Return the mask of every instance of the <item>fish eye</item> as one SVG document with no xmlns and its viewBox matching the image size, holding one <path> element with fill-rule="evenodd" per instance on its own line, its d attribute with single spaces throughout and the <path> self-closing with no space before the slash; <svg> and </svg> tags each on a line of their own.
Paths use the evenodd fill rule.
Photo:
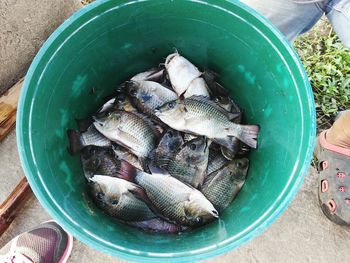
<svg viewBox="0 0 350 263">
<path fill-rule="evenodd" d="M 118 200 L 115 199 L 111 201 L 112 206 L 113 205 L 117 205 L 118 204 Z"/>
<path fill-rule="evenodd" d="M 218 96 L 213 99 L 215 100 L 213 101 L 218 102 L 222 101 L 223 98 L 220 96 Z"/>
<path fill-rule="evenodd" d="M 123 94 L 119 94 L 116 99 L 117 102 L 120 103 L 125 101 L 125 95 Z"/>
<path fill-rule="evenodd" d="M 197 147 L 196 144 L 192 143 L 193 144 L 189 144 L 191 145 L 189 146 L 192 151 L 196 150 Z"/>
<path fill-rule="evenodd" d="M 168 131 L 167 134 L 171 139 L 173 136 L 173 135 L 172 131 Z"/>
<path fill-rule="evenodd" d="M 168 105 L 168 107 L 171 109 L 175 107 L 175 102 L 171 101 L 173 102 L 169 102 Z"/>
<path fill-rule="evenodd" d="M 236 167 L 239 168 L 245 168 L 247 165 L 247 163 L 243 161 L 239 161 L 236 163 Z"/>
<path fill-rule="evenodd" d="M 100 200 L 104 197 L 104 193 L 100 192 L 99 191 L 96 195 L 96 198 Z"/>
<path fill-rule="evenodd" d="M 200 217 L 196 217 L 195 220 L 197 223 L 202 223 L 202 218 Z"/>
<path fill-rule="evenodd" d="M 88 152 L 90 154 L 94 155 L 96 151 L 93 147 L 89 147 Z"/>
<path fill-rule="evenodd" d="M 135 97 L 137 95 L 137 91 L 136 88 L 132 88 L 129 90 L 129 94 L 133 97 Z"/>
</svg>

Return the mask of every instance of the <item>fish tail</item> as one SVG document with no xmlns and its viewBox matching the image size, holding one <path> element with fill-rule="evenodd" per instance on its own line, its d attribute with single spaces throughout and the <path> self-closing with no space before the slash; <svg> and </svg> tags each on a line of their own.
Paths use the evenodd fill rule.
<svg viewBox="0 0 350 263">
<path fill-rule="evenodd" d="M 84 146 L 81 141 L 81 133 L 77 131 L 70 129 L 68 129 L 67 132 L 68 137 L 69 141 L 69 152 L 72 156 L 73 155 L 80 151 Z"/>
<path fill-rule="evenodd" d="M 123 179 L 131 182 L 135 182 L 135 178 L 137 174 L 137 168 L 128 162 L 124 160 L 120 160 L 119 168 L 116 175 L 115 176 L 121 179 Z"/>
<path fill-rule="evenodd" d="M 244 143 L 248 145 L 250 147 L 254 149 L 258 148 L 257 147 L 257 138 L 259 130 L 259 126 L 257 125 L 240 125 L 241 131 L 241 132 L 236 135 L 235 136 Z"/>
</svg>

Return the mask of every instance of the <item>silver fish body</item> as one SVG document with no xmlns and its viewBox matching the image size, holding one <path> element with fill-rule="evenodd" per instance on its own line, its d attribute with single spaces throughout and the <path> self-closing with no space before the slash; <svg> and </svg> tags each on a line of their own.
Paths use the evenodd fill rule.
<svg viewBox="0 0 350 263">
<path fill-rule="evenodd" d="M 118 158 L 120 160 L 124 160 L 131 164 L 138 169 L 143 170 L 142 166 L 139 159 L 138 160 L 137 156 L 131 153 L 123 147 L 119 145 L 113 144 L 112 147 L 112 149 L 117 159 Z"/>
<path fill-rule="evenodd" d="M 207 139 L 204 137 L 199 137 L 187 142 L 186 142 L 180 150 L 175 156 L 175 157 L 170 159 L 168 165 L 167 169 L 169 174 L 183 182 L 191 185 L 196 188 L 200 188 L 203 183 L 205 176 L 205 172 L 208 164 L 208 160 L 209 150 Z"/>
<path fill-rule="evenodd" d="M 227 112 L 215 103 L 202 96 L 193 96 L 183 100 L 178 99 L 178 100 L 167 103 L 156 111 L 156 115 L 159 119 L 172 128 L 177 130 L 194 134 L 204 136 L 228 148 L 232 148 L 231 141 L 234 136 L 252 148 L 256 148 L 257 144 L 257 135 L 259 128 L 257 125 L 240 125 L 230 121 L 230 113 Z"/>
<path fill-rule="evenodd" d="M 164 78 L 164 68 L 152 68 L 144 72 L 139 73 L 134 76 L 129 80 L 133 81 L 143 81 L 147 80 L 159 82 L 163 82 Z"/>
<path fill-rule="evenodd" d="M 90 125 L 85 132 L 79 132 L 71 129 L 67 130 L 67 133 L 69 141 L 69 150 L 71 154 L 74 154 L 78 152 L 84 148 L 88 146 L 110 147 L 112 143 L 109 139 L 102 135 L 94 126 L 95 125 Z"/>
<path fill-rule="evenodd" d="M 159 233 L 174 234 L 185 231 L 189 229 L 189 227 L 177 224 L 174 224 L 160 218 L 154 218 L 147 220 L 143 221 L 131 222 L 125 222 L 128 224 L 137 228 L 150 232 Z"/>
<path fill-rule="evenodd" d="M 202 96 L 210 98 L 210 93 L 209 95 L 208 87 L 203 78 L 200 77 L 193 80 L 192 80 L 185 93 L 184 92 L 184 97 L 187 98 L 195 95 L 200 96 Z"/>
<path fill-rule="evenodd" d="M 167 169 L 170 160 L 173 158 L 180 148 L 184 143 L 181 133 L 175 130 L 169 129 L 167 129 L 163 134 L 163 135 L 155 151 L 154 162 L 157 166 L 163 169 Z"/>
<path fill-rule="evenodd" d="M 211 148 L 210 147 L 208 161 L 208 165 L 206 170 L 206 174 L 208 175 L 211 174 L 216 171 L 225 166 L 229 161 L 222 155 L 220 151 L 215 150 Z"/>
<path fill-rule="evenodd" d="M 214 206 L 220 214 L 230 203 L 231 203 L 241 189 L 245 181 L 249 166 L 249 160 L 245 158 L 241 159 L 236 159 L 231 161 L 230 163 L 219 170 L 211 174 L 207 177 L 201 190 L 202 192 Z"/>
<path fill-rule="evenodd" d="M 152 124 L 148 122 L 148 120 L 135 113 L 121 111 L 117 111 L 112 113 L 108 116 L 99 119 L 95 119 L 94 126 L 95 124 L 96 129 L 109 139 L 124 147 L 134 154 L 140 158 L 146 158 L 153 149 L 155 149 L 157 138 L 157 131 L 154 129 Z"/>
<path fill-rule="evenodd" d="M 81 160 L 82 166 L 86 179 L 90 179 L 93 175 L 98 174 L 108 175 L 112 176 L 117 174 L 121 168 L 120 159 L 116 156 L 111 148 L 104 148 L 91 146 L 84 148 L 81 152 Z"/>
<path fill-rule="evenodd" d="M 144 191 L 140 187 L 135 184 L 122 179 L 103 175 L 95 175 L 89 179 L 89 191 L 96 205 L 109 215 L 125 221 L 142 221 L 151 219 L 157 217 L 144 202 L 134 195 L 139 191 Z"/>
<path fill-rule="evenodd" d="M 131 81 L 126 84 L 128 94 L 130 97 L 132 102 L 135 106 L 137 108 L 142 112 L 153 117 L 155 109 L 163 105 L 165 103 L 177 99 L 177 94 L 171 90 L 164 86 L 156 82 L 150 81 Z"/>
<path fill-rule="evenodd" d="M 218 217 L 218 213 L 213 206 L 204 196 L 201 192 L 181 182 L 175 178 L 169 175 L 159 174 L 150 174 L 138 171 L 134 179 L 136 183 L 143 187 L 148 197 L 154 205 L 164 217 L 171 221 L 182 225 L 193 226 L 199 226 L 211 221 Z"/>
<path fill-rule="evenodd" d="M 185 92 L 193 80 L 201 76 L 202 73 L 198 70 L 198 68 L 185 58 L 178 53 L 174 53 L 167 56 L 165 63 L 165 67 L 172 86 L 175 91 L 179 96 Z"/>
</svg>

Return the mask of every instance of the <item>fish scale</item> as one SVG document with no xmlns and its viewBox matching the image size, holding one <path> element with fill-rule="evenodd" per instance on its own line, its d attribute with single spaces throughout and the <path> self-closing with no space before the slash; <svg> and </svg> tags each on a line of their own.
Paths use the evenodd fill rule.
<svg viewBox="0 0 350 263">
<path fill-rule="evenodd" d="M 117 216 L 122 219 L 128 221 L 136 221 L 145 220 L 153 218 L 157 217 L 156 216 L 148 207 L 145 203 L 130 194 L 131 195 L 123 195 L 120 199 L 117 206 L 114 208 L 109 210 L 112 216 Z"/>
<path fill-rule="evenodd" d="M 206 172 L 207 175 L 211 174 L 224 166 L 228 163 L 228 160 L 219 152 L 214 150 L 210 150 L 209 153 L 209 157 L 208 164 Z"/>
<path fill-rule="evenodd" d="M 137 183 L 145 189 L 147 195 L 155 206 L 156 206 L 165 217 L 178 222 L 185 216 L 184 212 L 183 205 L 187 198 L 180 199 L 189 195 L 188 187 L 184 185 L 173 177 L 164 175 L 162 176 L 155 176 L 151 174 L 142 173 L 138 173 L 135 179 Z"/>
<path fill-rule="evenodd" d="M 202 192 L 220 213 L 230 204 L 244 184 L 246 175 L 248 170 L 248 159 L 235 159 L 226 166 L 219 170 L 209 175 L 206 179 L 204 183 L 202 188 Z M 242 167 L 237 167 L 238 163 L 243 163 Z"/>
<path fill-rule="evenodd" d="M 137 108 L 142 112 L 149 115 L 153 116 L 155 109 L 163 105 L 165 103 L 177 99 L 176 93 L 160 84 L 156 82 L 150 81 L 133 81 L 128 84 L 128 88 L 132 101 L 136 108 Z"/>
<path fill-rule="evenodd" d="M 122 179 L 104 175 L 94 175 L 89 181 L 89 192 L 97 206 L 104 210 L 108 214 L 119 219 L 129 221 L 142 221 L 157 217 L 142 200 L 134 196 L 133 192 L 143 191 L 140 187 L 135 184 Z"/>
<path fill-rule="evenodd" d="M 143 158 L 147 157 L 150 152 L 155 148 L 156 142 L 156 131 L 149 122 L 145 118 L 130 112 L 117 111 L 104 118 L 98 119 L 94 122 L 95 127 L 104 135 L 111 140 L 121 145 L 128 149 L 137 156 Z"/>
</svg>

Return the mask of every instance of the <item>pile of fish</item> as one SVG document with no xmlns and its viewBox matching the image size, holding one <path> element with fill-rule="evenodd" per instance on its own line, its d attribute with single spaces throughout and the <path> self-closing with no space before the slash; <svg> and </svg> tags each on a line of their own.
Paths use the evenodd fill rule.
<svg viewBox="0 0 350 263">
<path fill-rule="evenodd" d="M 164 65 L 138 74 L 121 84 L 113 95 L 93 116 L 78 122 L 80 131 L 68 130 L 71 155 L 80 152 L 82 165 L 89 192 L 95 204 L 107 214 L 125 223 L 145 230 L 166 233 L 175 233 L 203 225 L 216 219 L 233 200 L 244 184 L 249 166 L 249 161 L 246 157 L 251 148 L 256 149 L 259 126 L 255 125 L 242 125 L 242 111 L 229 96 L 229 92 L 216 82 L 218 75 L 210 71 L 202 72 L 188 60 L 176 52 L 167 57 Z"/>
</svg>

